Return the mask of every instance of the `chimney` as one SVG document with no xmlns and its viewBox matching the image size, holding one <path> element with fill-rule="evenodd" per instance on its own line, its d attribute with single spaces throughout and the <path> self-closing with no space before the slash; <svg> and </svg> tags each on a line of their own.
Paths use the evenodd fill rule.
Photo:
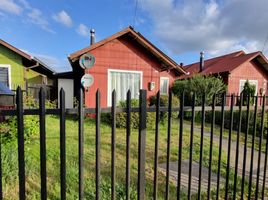
<svg viewBox="0 0 268 200">
<path fill-rule="evenodd" d="M 200 68 L 199 72 L 202 72 L 204 69 L 204 52 L 202 52 L 204 51 L 200 52 Z"/>
<path fill-rule="evenodd" d="M 92 29 L 90 31 L 90 45 L 93 45 L 95 42 L 95 31 L 96 30 Z"/>
</svg>

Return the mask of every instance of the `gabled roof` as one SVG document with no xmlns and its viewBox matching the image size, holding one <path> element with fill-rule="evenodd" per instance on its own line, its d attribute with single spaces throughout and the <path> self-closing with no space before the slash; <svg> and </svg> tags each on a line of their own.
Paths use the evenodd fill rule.
<svg viewBox="0 0 268 200">
<path fill-rule="evenodd" d="M 73 53 L 69 56 L 69 61 L 74 62 L 79 59 L 80 56 L 97 48 L 113 40 L 123 36 L 126 35 L 133 38 L 133 39 L 141 45 L 164 64 L 162 68 L 161 67 L 161 71 L 168 70 L 174 70 L 178 72 L 180 73 L 178 74 L 186 74 L 186 71 L 182 68 L 173 60 L 165 54 L 159 49 L 155 46 L 149 41 L 141 34 L 140 33 L 135 31 L 132 27 L 128 27 L 128 28 L 116 33 L 113 35 L 92 45 Z"/>
<path fill-rule="evenodd" d="M 232 53 L 217 57 L 205 60 L 204 63 L 204 68 L 202 72 L 198 71 L 200 70 L 200 64 L 199 62 L 188 65 L 183 68 L 190 73 L 188 74 L 190 75 L 185 75 L 181 77 L 178 78 L 181 79 L 192 77 L 195 74 L 208 75 L 225 73 L 229 73 L 244 63 L 250 61 L 254 59 L 262 65 L 267 72 L 268 70 L 268 61 L 264 55 L 260 52 L 255 52 L 247 54 L 243 51 L 238 51 Z"/>
<path fill-rule="evenodd" d="M 55 72 L 52 68 L 48 66 L 40 60 L 37 58 L 28 54 L 17 48 L 8 43 L 1 39 L 0 40 L 0 45 L 1 45 L 12 51 L 17 54 L 21 56 L 23 60 L 23 63 L 25 67 L 34 68 L 40 68 L 40 70 L 36 70 L 41 72 L 39 73 L 46 72 L 47 72 L 51 74 L 54 74 Z"/>
<path fill-rule="evenodd" d="M 0 40 L 0 44 L 4 46 L 14 52 L 26 59 L 30 61 L 32 60 L 32 57 L 26 53 L 22 51 L 8 43 L 1 39 Z"/>
</svg>

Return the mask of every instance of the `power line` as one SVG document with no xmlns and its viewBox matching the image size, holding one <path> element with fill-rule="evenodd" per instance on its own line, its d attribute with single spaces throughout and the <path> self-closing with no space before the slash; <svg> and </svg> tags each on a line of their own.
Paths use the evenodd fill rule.
<svg viewBox="0 0 268 200">
<path fill-rule="evenodd" d="M 135 26 L 136 22 L 136 18 L 138 6 L 138 0 L 135 0 L 135 6 L 133 20 L 133 24 L 132 22 L 133 28 Z"/>
<path fill-rule="evenodd" d="M 266 37 L 262 50 L 263 54 L 265 52 L 263 52 L 267 43 L 268 39 L 268 31 Z"/>
</svg>

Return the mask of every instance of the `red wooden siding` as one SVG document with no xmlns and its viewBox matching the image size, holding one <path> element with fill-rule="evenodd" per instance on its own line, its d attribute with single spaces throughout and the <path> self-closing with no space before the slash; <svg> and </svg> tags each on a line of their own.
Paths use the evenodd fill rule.
<svg viewBox="0 0 268 200">
<path fill-rule="evenodd" d="M 267 73 L 264 69 L 253 61 L 249 61 L 251 62 L 246 62 L 234 70 L 233 70 L 229 76 L 228 83 L 228 93 L 239 93 L 240 80 L 257 80 L 258 82 L 257 94 L 258 93 L 260 93 L 260 88 L 263 88 L 264 85 L 266 89 L 267 87 L 267 79 L 268 81 Z"/>
<path fill-rule="evenodd" d="M 174 74 L 166 72 L 159 72 L 160 67 L 160 63 L 153 57 L 144 48 L 140 46 L 136 43 L 130 40 L 125 37 L 121 37 L 111 41 L 89 52 L 95 56 L 96 60 L 94 67 L 86 71 L 86 73 L 90 73 L 94 78 L 94 83 L 90 89 L 85 93 L 85 103 L 86 107 L 95 107 L 95 94 L 98 88 L 100 89 L 101 95 L 101 107 L 107 107 L 108 73 L 108 69 L 128 70 L 137 71 L 143 71 L 142 84 L 142 89 L 147 89 L 148 91 L 148 97 L 156 94 L 159 89 L 159 85 L 160 77 L 169 77 L 169 81 L 170 87 L 172 86 L 175 78 Z M 153 91 L 149 91 L 148 88 L 149 82 L 155 82 L 156 86 Z"/>
</svg>

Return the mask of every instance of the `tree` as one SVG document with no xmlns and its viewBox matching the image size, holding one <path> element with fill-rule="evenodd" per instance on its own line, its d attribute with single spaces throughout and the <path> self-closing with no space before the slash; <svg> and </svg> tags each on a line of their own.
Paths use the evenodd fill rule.
<svg viewBox="0 0 268 200">
<path fill-rule="evenodd" d="M 247 101 L 246 97 L 249 96 L 250 98 L 250 104 L 252 105 L 254 102 L 254 97 L 256 89 L 255 85 L 254 84 L 250 84 L 248 80 L 247 79 L 244 85 L 243 90 L 242 92 L 244 97 L 243 104 L 244 105 L 248 104 L 247 103 Z"/>
<path fill-rule="evenodd" d="M 227 87 L 220 77 L 195 75 L 191 78 L 183 80 L 176 80 L 173 86 L 173 93 L 179 97 L 184 90 L 185 94 L 185 101 L 186 105 L 190 105 L 193 93 L 197 94 L 196 95 L 196 105 L 201 105 L 202 97 L 202 95 L 206 94 L 206 102 L 207 106 L 212 104 L 213 94 L 218 95 L 223 93 L 226 91 Z"/>
</svg>

